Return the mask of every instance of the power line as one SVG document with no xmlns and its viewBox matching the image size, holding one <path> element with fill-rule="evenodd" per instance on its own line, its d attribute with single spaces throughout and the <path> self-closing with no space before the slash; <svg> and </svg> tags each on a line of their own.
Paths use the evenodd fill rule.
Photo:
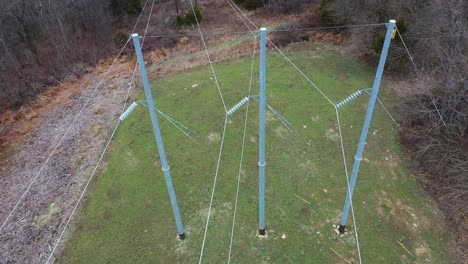
<svg viewBox="0 0 468 264">
<path fill-rule="evenodd" d="M 192 0 L 189 0 L 191 6 L 192 12 L 195 18 L 202 42 L 206 52 L 207 57 L 218 91 L 226 114 L 225 119 L 222 137 L 220 147 L 214 179 L 210 201 L 204 233 L 200 255 L 199 264 L 202 262 L 207 233 L 209 224 L 214 197 L 219 170 L 220 162 L 224 144 L 227 125 L 228 117 L 227 112 L 227 108 L 222 94 L 216 74 L 209 54 L 207 46 L 205 42 L 201 28 L 193 5 Z"/>
<path fill-rule="evenodd" d="M 238 200 L 240 184 L 240 180 L 241 176 L 242 166 L 244 151 L 245 142 L 247 126 L 248 117 L 249 109 L 249 105 L 250 99 L 247 103 L 245 117 L 243 135 L 241 152 L 239 169 L 237 181 L 237 185 L 235 202 L 233 216 L 230 241 L 228 260 L 229 264 L 231 260 L 231 256 L 233 241 L 235 225 L 236 216 Z M 253 52 L 252 56 L 251 71 L 249 84 L 248 91 L 248 95 L 250 98 L 253 78 L 253 71 L 255 59 L 257 38 L 258 37 L 254 36 Z"/>
<path fill-rule="evenodd" d="M 203 256 L 206 239 L 208 227 L 210 219 L 212 206 L 214 198 L 214 195 L 216 187 L 217 179 L 219 171 L 220 162 L 223 149 L 223 144 L 224 146 L 226 128 L 227 128 L 228 115 L 226 115 L 224 125 L 222 137 L 220 147 L 215 174 L 210 201 L 208 213 L 207 214 L 207 218 L 204 233 L 201 250 L 199 261 L 199 264 L 201 264 Z"/>
<path fill-rule="evenodd" d="M 198 33 L 171 33 L 167 34 L 163 34 L 149 35 L 145 37 L 150 38 L 155 38 L 174 37 L 182 37 L 187 36 L 200 37 L 200 34 Z M 236 32 L 234 31 L 232 32 L 218 32 L 208 33 L 204 33 L 205 36 L 210 36 L 229 35 L 240 35 L 249 34 L 252 32 L 248 31 L 243 31 L 245 32 L 240 31 Z"/>
<path fill-rule="evenodd" d="M 226 1 L 234 11 L 238 17 L 250 32 L 255 35 L 254 30 L 251 30 L 247 23 L 244 20 L 239 14 L 236 8 L 238 8 L 236 4 L 235 4 L 230 0 L 226 0 Z M 248 17 L 244 15 L 245 18 L 254 26 L 257 31 L 258 29 L 258 28 Z"/>
<path fill-rule="evenodd" d="M 321 30 L 334 29 L 353 28 L 372 27 L 376 27 L 381 26 L 386 24 L 384 23 L 373 23 L 369 24 L 360 24 L 350 25 L 332 26 L 328 26 L 310 27 L 298 28 L 294 27 L 287 29 L 269 30 L 269 32 L 281 32 L 300 31 L 310 31 Z"/>
<path fill-rule="evenodd" d="M 79 198 L 72 211 L 63 229 L 52 250 L 47 259 L 46 263 L 49 263 L 53 256 L 60 242 L 76 211 L 88 188 L 90 183 L 94 177 L 98 168 L 119 126 L 121 121 L 118 119 L 117 123 L 98 160 L 95 167 L 92 172 L 86 184 L 81 193 Z M 134 71 L 131 82 L 130 82 L 121 112 L 122 113 L 124 112 L 127 104 L 127 101 L 130 95 L 130 91 L 132 87 L 132 83 L 135 75 L 135 71 Z M 151 18 L 152 13 L 155 0 L 153 0 L 149 16 L 145 30 L 145 34 L 146 34 Z M 140 14 L 137 25 L 139 20 L 145 9 L 146 5 L 149 0 L 147 0 Z M 143 38 L 143 44 L 144 42 L 144 36 Z M 134 30 L 136 28 L 135 24 Z"/>
<path fill-rule="evenodd" d="M 115 127 L 109 140 L 106 145 L 104 150 L 99 159 L 97 164 L 82 193 L 66 224 L 66 225 L 59 238 L 47 262 L 49 262 L 64 232 L 70 223 L 71 219 L 86 191 L 90 182 L 94 176 L 97 169 L 113 137 L 120 123 L 119 121 L 116 127 Z M 286 60 L 308 80 L 328 101 L 334 105 L 332 101 L 296 66 L 271 40 L 268 41 L 284 56 Z M 239 169 L 238 184 L 236 195 L 236 209 L 237 207 L 238 195 L 240 180 L 240 174 L 242 166 L 243 153 L 245 140 L 246 129 L 248 109 L 248 104 L 247 106 L 246 119 L 245 119 L 243 140 L 240 167 Z M 220 160 L 226 128 L 227 117 L 226 116 L 223 132 L 223 139 L 221 145 L 213 190 L 210 205 L 210 212 L 213 199 Z M 197 23 L 207 54 L 218 88 L 223 104 L 226 109 L 221 91 L 207 49 L 200 26 L 197 20 Z M 331 28 L 333 27 L 323 27 L 319 28 L 309 28 L 285 30 L 274 30 L 270 32 L 284 32 L 294 30 L 309 30 Z M 235 209 L 231 237 L 231 241 L 229 255 L 229 262 L 230 260 L 235 220 L 236 211 Z M 209 219 L 209 213 L 208 216 L 203 243 L 204 246 L 206 235 Z M 249 96 L 252 82 L 253 62 L 252 62 L 251 76 L 249 90 Z M 341 127 L 340 130 L 340 135 L 343 153 L 344 158 L 344 153 L 343 142 L 341 136 Z M 346 177 L 348 177 L 346 166 L 346 160 L 345 163 Z M 358 250 L 360 261 L 361 263 L 361 258 L 358 245 Z M 356 237 L 357 243 L 359 243 L 357 237 L 357 229 L 356 231 Z M 333 28 L 344 28 L 345 26 L 335 27 Z M 247 32 L 238 32 L 238 34 L 244 34 Z M 339 122 L 338 112 L 337 111 L 338 124 Z M 354 220 L 354 209 L 353 211 L 353 222 Z M 161 37 L 159 36 L 148 36 L 151 37 Z M 152 13 L 153 5 L 150 9 Z M 126 100 L 125 99 L 124 108 L 125 109 Z M 148 22 L 148 24 L 151 17 L 151 13 Z M 254 52 L 253 56 L 255 56 L 255 47 Z M 128 44 L 128 40 L 124 47 Z M 127 100 L 129 94 L 127 92 Z M 203 253 L 203 245 L 202 247 L 202 255 Z M 200 255 L 200 263 L 202 257 Z M 230 34 L 234 34 L 232 31 Z M 129 91 L 131 86 L 130 84 Z M 154 6 L 154 0 L 153 1 Z"/>
<path fill-rule="evenodd" d="M 26 189 L 21 196 L 19 200 L 18 200 L 13 208 L 7 216 L 0 227 L 0 232 L 6 224 L 9 219 L 22 201 L 45 167 L 55 152 L 68 134 L 75 123 L 92 98 L 93 99 L 98 87 L 103 83 L 102 78 L 101 81 L 94 89 L 91 95 L 77 114 L 65 132 L 62 136 L 57 144 L 50 153 L 45 161 Z M 109 68 L 103 76 L 106 76 L 128 44 L 129 40 L 127 41 Z"/>
<path fill-rule="evenodd" d="M 199 145 L 200 143 L 192 137 L 189 133 L 193 133 L 193 132 L 176 120 L 170 116 L 166 114 L 158 109 L 156 109 L 157 112 L 172 124 L 185 135 L 191 140 L 195 143 Z"/>
<path fill-rule="evenodd" d="M 413 66 L 413 70 L 415 71 L 418 78 L 419 79 L 424 83 L 423 87 L 430 97 L 433 105 L 434 105 L 435 109 L 441 120 L 443 124 L 447 131 L 448 131 L 448 128 L 435 102 L 431 92 L 430 93 L 427 87 L 426 88 L 425 82 L 423 78 L 421 73 L 415 63 L 413 57 L 410 52 L 402 36 L 399 31 L 397 26 L 395 26 L 395 27 L 404 47 L 409 58 Z"/>
<path fill-rule="evenodd" d="M 268 40 L 273 47 L 294 67 L 313 87 L 331 104 L 335 107 L 335 103 L 318 87 L 303 71 L 299 69 L 299 67 L 294 64 L 288 56 L 282 51 L 269 39 Z"/>
<path fill-rule="evenodd" d="M 362 260 L 358 235 L 357 226 L 355 218 L 354 208 L 351 195 L 350 192 L 349 177 L 348 172 L 347 165 L 345 152 L 343 139 L 342 134 L 341 127 L 338 110 L 339 109 L 335 108 L 336 115 L 339 133 L 341 146 L 342 153 L 344 166 L 346 178 L 348 192 L 350 200 L 351 210 L 353 223 L 355 234 L 357 249 L 359 261 L 360 264 L 362 264 Z"/>
<path fill-rule="evenodd" d="M 193 5 L 192 0 L 189 0 L 194 17 L 197 24 L 198 30 L 200 34 L 201 39 L 206 52 L 207 58 L 210 65 L 211 70 L 217 87 L 225 112 L 227 112 L 227 108 L 221 91 L 217 77 L 209 54 L 207 46 L 204 39 L 200 24 L 199 23 L 198 18 Z"/>
<path fill-rule="evenodd" d="M 267 106 L 272 113 L 278 118 L 283 125 L 297 140 L 302 141 L 302 140 L 298 134 L 293 130 L 293 127 L 291 123 L 283 116 L 277 111 L 269 105 L 267 103 Z"/>
<path fill-rule="evenodd" d="M 354 28 L 371 27 L 375 27 L 385 25 L 385 23 L 376 23 L 374 24 L 361 24 L 351 25 L 331 26 L 309 27 L 299 28 L 301 27 L 294 27 L 283 29 L 277 29 L 269 30 L 269 32 L 274 33 L 278 33 L 298 31 L 309 31 L 328 30 L 335 29 Z M 196 37 L 201 35 L 197 33 L 169 33 L 167 34 L 163 34 L 149 35 L 145 38 L 155 38 L 174 37 L 178 37 L 191 36 Z M 231 35 L 238 35 L 251 34 L 253 31 L 232 31 L 228 32 L 206 32 L 202 35 L 208 36 Z"/>
<path fill-rule="evenodd" d="M 395 118 L 394 118 L 390 112 L 384 104 L 380 99 L 381 98 L 377 97 L 377 100 L 387 114 L 393 122 L 395 124 L 398 126 L 399 125 Z"/>
<path fill-rule="evenodd" d="M 141 12 L 140 13 L 138 18 L 131 32 L 133 32 L 131 33 L 135 32 L 135 30 L 139 22 L 139 21 L 141 18 L 148 2 L 150 1 L 148 0 L 146 0 L 146 1 L 143 7 Z M 130 38 L 129 39 L 130 41 Z"/>
<path fill-rule="evenodd" d="M 285 58 L 285 60 L 289 62 L 306 80 L 332 105 L 335 106 L 335 104 L 329 98 L 309 77 L 305 75 L 303 71 L 299 69 L 299 67 L 294 64 L 288 56 L 282 51 L 268 38 L 267 37 L 268 42 Z M 247 24 L 241 17 L 236 10 L 237 9 L 257 30 L 259 29 L 245 13 L 234 3 L 230 0 L 226 0 L 233 9 L 238 16 L 242 21 L 246 27 L 250 30 L 250 28 Z"/>
<path fill-rule="evenodd" d="M 335 105 L 310 79 L 291 61 L 272 41 L 268 39 L 268 40 L 290 63 L 297 70 L 325 97 L 334 107 L 336 111 L 337 117 L 337 123 L 339 124 L 340 138 L 341 142 L 344 161 L 345 168 L 345 172 L 347 179 L 348 189 L 349 191 L 349 179 L 345 156 L 343 140 L 341 134 L 341 128 L 337 109 L 336 109 Z M 230 0 L 226 0 L 248 29 L 250 30 L 250 28 L 240 16 L 237 12 L 236 9 L 258 30 L 258 28 L 239 7 Z M 354 225 L 356 241 L 358 255 L 359 257 L 359 262 L 362 264 L 362 260 L 360 251 L 360 247 L 358 238 L 357 225 L 355 220 L 354 209 L 352 202 L 352 198 L 351 201 L 352 216 Z"/>
<path fill-rule="evenodd" d="M 101 78 L 101 82 L 95 87 L 90 96 L 75 117 L 65 132 L 61 137 L 59 141 L 52 150 L 43 164 L 39 170 L 33 178 L 26 189 L 21 196 L 19 200 L 18 200 L 13 208 L 7 216 L 0 227 L 0 231 L 1 231 L 17 208 L 38 178 L 49 161 L 55 152 L 62 143 L 65 138 L 68 134 L 73 126 L 81 115 L 83 111 L 94 96 L 97 90 L 103 82 Z M 113 66 L 125 48 L 127 47 L 129 40 L 127 41 L 111 65 L 103 76 L 103 77 L 107 75 L 109 71 Z"/>
<path fill-rule="evenodd" d="M 358 96 L 364 92 L 370 96 L 371 94 L 370 92 L 371 88 L 367 89 L 362 89 L 357 91 L 350 96 L 346 98 L 337 104 L 336 107 L 339 108 L 343 107 L 346 104 L 350 102 L 356 98 Z M 394 118 L 390 112 L 378 96 L 376 98 L 379 103 L 383 109 L 389 117 L 393 122 L 395 124 L 398 126 L 399 125 L 395 118 Z"/>
<path fill-rule="evenodd" d="M 95 87 L 90 96 L 72 121 L 65 132 L 61 137 L 59 141 L 55 146 L 48 156 L 39 170 L 33 178 L 28 186 L 7 216 L 0 227 L 0 231 L 2 230 L 10 218 L 16 210 L 27 194 L 32 186 L 36 181 L 51 158 L 63 141 L 70 131 L 73 126 L 81 115 L 83 111 L 91 100 L 95 95 L 98 88 L 103 84 L 105 76 L 107 76 L 111 69 L 127 46 L 130 40 L 130 37 L 121 49 L 116 57 L 112 63 L 104 74 L 97 86 Z M 146 6 L 149 0 L 147 0 L 141 12 L 133 29 L 134 31 L 140 19 L 144 9 Z"/>
</svg>

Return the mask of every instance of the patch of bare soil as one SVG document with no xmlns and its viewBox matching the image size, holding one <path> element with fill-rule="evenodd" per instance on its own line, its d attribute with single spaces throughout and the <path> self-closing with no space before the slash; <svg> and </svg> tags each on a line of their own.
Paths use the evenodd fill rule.
<svg viewBox="0 0 468 264">
<path fill-rule="evenodd" d="M 12 156 L 7 165 L 3 166 L 0 181 L 0 221 L 3 223 L 32 180 L 40 170 L 45 161 L 58 143 L 88 99 L 90 100 L 77 119 L 60 145 L 54 152 L 52 156 L 1 231 L 0 236 L 0 263 L 20 263 L 43 262 L 48 255 L 72 208 L 76 202 L 83 185 L 88 178 L 110 133 L 110 128 L 115 125 L 127 93 L 128 81 L 132 72 L 130 64 L 123 59 L 118 61 L 104 83 L 95 90 L 96 85 L 100 83 L 101 73 L 110 66 L 107 61 L 98 66 L 95 71 L 84 76 L 78 80 L 72 81 L 51 89 L 30 106 L 13 115 L 13 121 L 4 121 L 9 130 L 3 132 L 4 143 L 16 142 L 16 146 L 7 154 Z"/>
</svg>

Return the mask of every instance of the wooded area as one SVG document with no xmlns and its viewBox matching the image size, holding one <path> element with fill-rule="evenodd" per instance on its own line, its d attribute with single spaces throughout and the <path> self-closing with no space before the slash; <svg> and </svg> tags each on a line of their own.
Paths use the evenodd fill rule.
<svg viewBox="0 0 468 264">
<path fill-rule="evenodd" d="M 0 75 L 0 104 L 17 107 L 29 101 L 48 86 L 57 84 L 70 75 L 81 76 L 84 72 L 87 65 L 94 65 L 104 56 L 114 53 L 115 49 L 111 38 L 116 26 L 124 26 L 142 11 L 140 1 L 104 0 L 97 1 L 87 0 L 74 1 L 42 0 L 35 1 L 17 0 L 13 1 L 1 0 L 0 4 L 3 8 L 0 14 Z"/>
<path fill-rule="evenodd" d="M 320 19 L 322 25 L 343 25 L 385 22 L 392 18 L 398 19 L 398 27 L 412 53 L 413 64 L 408 58 L 404 44 L 398 36 L 392 43 L 386 71 L 392 78 L 408 81 L 410 89 L 400 91 L 400 106 L 401 142 L 405 145 L 419 172 L 423 175 L 419 179 L 421 183 L 437 200 L 451 221 L 462 245 L 468 245 L 468 238 L 464 235 L 468 230 L 468 124 L 468 5 L 466 0 L 400 0 L 394 1 L 372 0 L 360 1 L 322 0 L 317 2 L 317 12 L 307 16 Z M 0 0 L 1 11 L 0 16 L 0 105 L 14 108 L 25 104 L 46 88 L 59 83 L 71 76 L 79 77 L 85 73 L 87 66 L 97 64 L 100 59 L 115 52 L 120 41 L 114 42 L 114 35 L 131 24 L 142 9 L 142 3 L 138 0 L 39 0 L 35 1 L 17 0 Z M 260 16 L 305 12 L 303 6 L 315 2 L 308 0 L 234 0 L 246 9 L 257 10 Z M 350 29 L 345 32 L 356 51 L 372 52 L 377 55 L 382 40 L 381 31 Z M 174 21 L 182 5 L 181 0 L 174 0 Z M 126 39 L 126 35 L 121 35 L 120 39 Z M 185 22 L 181 25 L 191 25 Z"/>
</svg>

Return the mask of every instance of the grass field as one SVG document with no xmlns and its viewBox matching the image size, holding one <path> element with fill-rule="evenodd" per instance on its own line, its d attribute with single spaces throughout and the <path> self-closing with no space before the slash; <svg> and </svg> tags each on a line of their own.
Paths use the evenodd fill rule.
<svg viewBox="0 0 468 264">
<path fill-rule="evenodd" d="M 179 242 L 147 109 L 140 105 L 120 127 L 109 154 L 106 168 L 94 181 L 85 204 L 77 217 L 62 254 L 58 259 L 60 263 L 195 263 L 199 258 L 224 122 L 224 111 L 208 66 L 152 81 L 153 94 L 159 109 L 175 118 L 192 130 L 198 143 L 191 141 L 167 121 L 160 117 L 160 123 L 176 192 L 187 235 L 186 240 Z M 232 263 L 347 263 L 343 258 L 353 263 L 358 261 L 352 218 L 348 222 L 348 235 L 337 239 L 332 225 L 338 223 L 347 188 L 334 108 L 275 52 L 269 50 L 267 62 L 267 85 L 268 103 L 292 123 L 300 138 L 296 138 L 269 112 L 267 116 L 266 218 L 268 237 L 261 239 L 256 236 L 258 221 L 258 104 L 251 100 L 232 251 Z M 397 127 L 377 105 L 354 198 L 363 263 L 449 263 L 453 261 L 453 245 L 440 213 L 416 183 L 397 141 Z M 203 258 L 203 263 L 222 263 L 227 262 L 246 107 L 229 118 Z M 345 58 L 325 45 L 305 43 L 290 46 L 285 52 L 335 103 L 355 91 L 372 86 L 374 71 Z M 226 103 L 230 107 L 247 95 L 251 60 L 247 58 L 214 65 Z M 340 109 L 348 166 L 351 167 L 368 99 L 367 94 Z M 384 85 L 381 95 L 388 108 L 394 109 L 394 98 Z M 255 62 L 253 93 L 258 94 L 258 62 Z"/>
</svg>

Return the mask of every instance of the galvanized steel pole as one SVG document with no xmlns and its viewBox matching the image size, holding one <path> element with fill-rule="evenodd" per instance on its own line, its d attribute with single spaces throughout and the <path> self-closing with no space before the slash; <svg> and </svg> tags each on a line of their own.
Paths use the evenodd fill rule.
<svg viewBox="0 0 468 264">
<path fill-rule="evenodd" d="M 143 82 L 143 84 L 149 111 L 152 123 L 154 134 L 156 141 L 164 174 L 167 186 L 174 215 L 179 236 L 180 239 L 184 239 L 185 235 L 183 226 L 172 181 L 170 173 L 170 168 L 167 161 L 164 147 L 160 131 L 157 117 L 155 109 L 156 109 L 151 92 L 146 70 L 143 55 L 141 49 L 139 38 L 138 34 L 132 34 L 133 41 L 140 71 Z"/>
<path fill-rule="evenodd" d="M 260 87 L 259 106 L 260 110 L 259 127 L 259 160 L 258 164 L 259 168 L 259 235 L 265 235 L 265 168 L 266 164 L 265 157 L 265 141 L 266 103 L 266 87 L 265 89 L 266 81 L 266 40 L 267 28 L 261 28 L 260 31 Z"/>
<path fill-rule="evenodd" d="M 358 175 L 360 164 L 365 146 L 374 108 L 379 90 L 382 76 L 390 44 L 392 37 L 392 33 L 395 27 L 396 20 L 390 20 L 387 26 L 387 30 L 386 35 L 379 62 L 373 86 L 372 91 L 367 110 L 363 126 L 357 151 L 355 157 L 351 178 L 349 185 L 349 189 L 346 198 L 340 223 L 338 229 L 341 234 L 345 233 L 346 224 L 348 217 L 351 201 L 356 182 Z"/>
</svg>

